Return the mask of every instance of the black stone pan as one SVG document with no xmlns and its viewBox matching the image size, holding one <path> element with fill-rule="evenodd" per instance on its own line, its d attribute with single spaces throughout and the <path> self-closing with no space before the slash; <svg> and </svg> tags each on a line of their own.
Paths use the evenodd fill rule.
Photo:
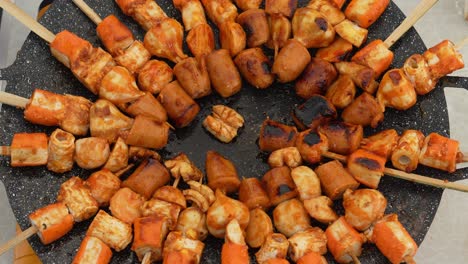
<svg viewBox="0 0 468 264">
<path fill-rule="evenodd" d="M 216 150 L 233 161 L 242 177 L 261 177 L 267 171 L 266 154 L 259 151 L 257 141 L 260 125 L 267 116 L 274 120 L 292 124 L 291 109 L 304 101 L 295 95 L 292 84 L 275 84 L 267 90 L 256 90 L 245 82 L 242 91 L 237 95 L 224 99 L 215 94 L 198 101 L 202 109 L 196 119 L 188 128 L 178 129 L 170 135 L 169 143 L 161 153 L 165 159 L 183 151 L 201 168 L 204 168 L 205 153 L 209 150 Z M 34 88 L 40 88 L 63 94 L 66 93 L 84 96 L 93 100 L 97 99 L 77 81 L 70 71 L 51 56 L 47 43 L 32 33 L 26 40 L 13 65 L 0 71 L 0 79 L 8 81 L 6 91 L 21 96 L 29 98 Z M 86 179 L 92 172 L 75 167 L 71 173 L 55 174 L 42 167 L 18 168 L 10 167 L 8 156 L 0 159 L 0 178 L 5 184 L 12 207 L 20 226 L 24 229 L 30 226 L 26 215 L 37 209 L 55 201 L 61 183 L 75 175 Z M 397 213 L 402 223 L 417 242 L 421 243 L 432 221 L 443 190 L 390 177 L 383 177 L 378 189 L 389 199 L 386 213 Z M 418 103 L 408 111 L 402 112 L 386 109 L 384 122 L 376 130 L 366 129 L 366 135 L 388 128 L 394 128 L 400 132 L 408 128 L 419 129 L 426 134 L 434 131 L 449 136 L 448 114 L 442 87 L 468 87 L 468 78 L 445 77 L 439 83 L 437 89 L 428 95 L 418 97 Z M 67 29 L 90 41 L 96 46 L 100 44 L 95 33 L 95 26 L 70 0 L 55 0 L 54 4 L 39 22 L 55 33 Z M 238 110 L 245 118 L 245 127 L 241 129 L 237 138 L 231 144 L 224 144 L 218 141 L 202 128 L 201 122 L 210 112 L 213 104 L 224 104 Z M 76 224 L 71 232 L 58 241 L 48 246 L 43 246 L 35 235 L 29 241 L 44 263 L 70 263 L 80 245 L 91 220 Z M 9 145 L 14 133 L 23 132 L 44 132 L 49 134 L 55 129 L 36 125 L 24 121 L 22 111 L 9 106 L 4 105 L 0 112 L 0 144 Z M 369 41 L 377 38 L 384 39 L 400 24 L 405 17 L 393 1 L 379 20 L 369 28 Z M 392 48 L 396 56 L 392 67 L 401 67 L 405 59 L 413 53 L 422 53 L 426 48 L 415 30 L 411 28 Z M 102 17 L 113 14 L 120 18 L 141 40 L 144 32 L 137 24 L 123 14 L 112 0 L 87 0 L 88 4 Z M 202 263 L 219 263 L 222 240 L 210 237 L 205 241 L 206 245 Z M 421 167 L 415 172 L 421 174 L 451 181 L 467 178 L 468 170 L 460 170 L 452 174 Z M 361 258 L 362 263 L 389 263 L 374 245 L 365 244 Z M 137 259 L 135 254 L 128 248 L 122 252 L 114 253 L 112 263 L 136 263 Z M 181 21 L 180 13 L 174 9 L 170 0 L 157 1 L 169 15 Z M 335 209 L 342 215 L 343 210 L 340 202 L 335 202 Z M 329 263 L 334 263 L 331 254 L 326 254 Z M 314 222 L 314 226 L 327 227 Z M 252 263 L 256 263 L 251 250 Z M 299 1 L 302 7 L 307 1 Z"/>
</svg>

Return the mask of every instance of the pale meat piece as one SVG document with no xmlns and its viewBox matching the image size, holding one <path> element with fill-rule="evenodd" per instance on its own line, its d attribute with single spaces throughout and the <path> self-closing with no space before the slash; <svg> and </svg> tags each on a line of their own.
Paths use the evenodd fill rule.
<svg viewBox="0 0 468 264">
<path fill-rule="evenodd" d="M 312 227 L 306 230 L 298 232 L 292 236 L 288 239 L 290 247 L 289 251 L 289 255 L 292 260 L 296 262 L 305 255 L 310 252 L 314 252 L 322 255 L 327 252 L 327 238 L 324 231 L 317 227 Z"/>
<path fill-rule="evenodd" d="M 75 138 L 72 134 L 67 132 L 60 129 L 56 129 L 51 135 L 49 139 L 48 151 L 49 151 L 47 166 L 48 170 L 59 173 L 63 173 L 72 169 L 74 162 L 73 158 L 75 147 Z"/>
<path fill-rule="evenodd" d="M 206 214 L 202 212 L 199 208 L 195 207 L 189 207 L 183 210 L 179 215 L 177 225 L 175 230 L 182 232 L 182 234 L 186 236 L 190 235 L 195 234 L 194 240 L 195 239 L 202 241 L 206 239 L 208 235 L 208 231 L 206 221 Z"/>
<path fill-rule="evenodd" d="M 461 53 L 457 51 L 457 47 L 450 40 L 445 40 L 425 51 L 423 55 L 430 69 L 431 75 L 432 73 L 432 78 L 436 81 L 440 78 L 449 74 L 456 70 L 463 68 L 464 64 L 463 59 Z"/>
<path fill-rule="evenodd" d="M 415 90 L 418 95 L 423 95 L 428 93 L 433 90 L 436 86 L 437 80 L 433 78 L 428 64 L 422 55 L 418 54 L 413 54 L 406 60 L 404 64 L 403 69 L 406 75 L 413 85 Z"/>
<path fill-rule="evenodd" d="M 268 260 L 276 258 L 286 258 L 288 252 L 289 244 L 288 240 L 283 234 L 279 233 L 272 233 L 266 237 L 265 241 L 258 252 L 255 254 L 257 262 L 260 264 L 264 264 L 268 263 Z"/>
<path fill-rule="evenodd" d="M 107 139 L 110 142 L 115 142 L 118 138 L 121 132 L 128 130 L 132 127 L 133 119 L 129 118 L 119 111 L 119 110 L 115 105 L 108 101 L 103 99 L 98 99 L 93 105 L 90 109 L 90 130 L 91 136 Z"/>
<path fill-rule="evenodd" d="M 245 242 L 243 231 L 239 225 L 238 220 L 234 219 L 229 222 L 226 228 L 225 242 L 223 245 L 221 252 L 221 264 L 249 264 L 250 262 L 249 256 L 248 247 Z"/>
<path fill-rule="evenodd" d="M 137 193 L 134 192 L 130 189 L 125 187 L 120 189 L 114 194 L 110 200 L 110 204 L 109 208 L 113 216 L 126 223 L 131 225 L 135 219 L 141 217 L 140 209 L 145 201 L 143 197 Z"/>
<path fill-rule="evenodd" d="M 383 217 L 387 204 L 387 199 L 379 191 L 371 189 L 366 189 L 352 190 L 348 189 L 344 194 L 343 199 L 343 206 L 345 210 L 345 218 L 348 223 L 355 228 L 360 231 L 364 231 L 367 229 L 379 219 Z"/>
<path fill-rule="evenodd" d="M 269 40 L 264 44 L 269 48 L 274 49 L 275 53 L 275 58 L 278 53 L 279 49 L 283 47 L 286 43 L 289 38 L 290 38 L 292 30 L 291 28 L 291 24 L 287 17 L 282 14 L 278 13 L 274 13 L 269 15 L 268 17 L 270 36 Z"/>
<path fill-rule="evenodd" d="M 155 26 L 167 17 L 167 16 L 160 6 L 153 0 L 144 0 L 142 1 L 136 0 L 128 2 L 137 2 L 132 7 L 131 15 L 135 20 L 136 22 L 140 24 L 145 31 L 149 31 L 153 27 Z"/>
<path fill-rule="evenodd" d="M 234 21 L 238 15 L 236 6 L 229 0 L 201 0 L 207 14 L 211 21 L 219 27 L 223 23 L 229 21 Z"/>
<path fill-rule="evenodd" d="M 273 233 L 273 225 L 271 220 L 267 213 L 259 208 L 257 208 L 250 211 L 250 218 L 249 223 L 246 229 L 246 236 L 245 238 L 248 245 L 253 248 L 258 248 L 262 246 L 266 240 L 267 237 Z"/>
<path fill-rule="evenodd" d="M 75 148 L 74 159 L 78 166 L 85 169 L 93 169 L 98 168 L 104 165 L 108 158 L 110 154 L 110 148 L 108 143 L 106 139 L 95 137 L 89 137 L 87 138 L 83 138 L 76 140 L 75 144 Z"/>
<path fill-rule="evenodd" d="M 414 171 L 417 167 L 419 162 L 419 155 L 424 143 L 424 136 L 421 131 L 415 130 L 406 130 L 401 136 L 398 143 L 393 151 L 391 156 L 392 164 L 395 168 L 408 172 Z"/>
<path fill-rule="evenodd" d="M 302 160 L 301 155 L 296 147 L 289 147 L 287 148 L 279 149 L 272 152 L 269 157 L 268 159 L 268 163 L 272 168 L 274 167 L 278 167 L 287 166 L 291 168 L 294 168 L 299 166 L 302 164 Z"/>
<path fill-rule="evenodd" d="M 344 20 L 346 18 L 344 14 L 332 1 L 328 0 L 311 0 L 307 5 L 307 7 L 311 8 L 319 12 L 334 26 L 338 24 Z"/>
<path fill-rule="evenodd" d="M 331 24 L 327 21 L 325 17 L 318 12 L 313 9 L 305 7 L 306 8 L 298 8 L 294 14 L 292 21 L 292 29 L 294 38 L 302 44 L 307 48 L 318 48 L 325 47 L 331 44 L 335 37 L 335 30 Z"/>
<path fill-rule="evenodd" d="M 204 243 L 198 240 L 185 236 L 179 231 L 171 231 L 168 235 L 164 244 L 163 251 L 164 264 L 170 264 L 175 262 L 166 261 L 166 257 L 173 252 L 180 252 L 186 255 L 185 257 L 188 259 L 187 262 L 182 263 L 188 263 L 199 264 L 201 259 L 202 254 L 204 249 Z"/>
<path fill-rule="evenodd" d="M 368 30 L 364 28 L 363 28 L 351 21 L 347 19 L 345 19 L 334 27 L 335 30 L 338 35 L 342 38 L 353 44 L 353 46 L 358 47 L 358 48 L 366 41 L 368 34 Z"/>
<path fill-rule="evenodd" d="M 382 40 L 378 39 L 371 42 L 361 49 L 352 57 L 352 61 L 357 63 L 368 67 L 374 70 L 376 76 L 380 76 L 383 72 L 387 70 L 393 61 L 394 55 L 392 51 L 390 51 L 386 44 Z"/>
<path fill-rule="evenodd" d="M 185 209 L 187 207 L 187 203 L 183 193 L 183 191 L 182 191 L 176 187 L 167 185 L 166 185 L 157 189 L 154 193 L 152 197 L 153 199 L 157 199 L 171 203 L 177 205 L 181 207 L 181 209 Z"/>
<path fill-rule="evenodd" d="M 65 109 L 65 115 L 59 124 L 62 129 L 75 135 L 83 136 L 87 134 L 89 129 L 90 123 L 90 107 L 92 106 L 92 102 L 87 99 L 83 97 L 70 95 L 66 94 L 65 97 L 66 102 Z"/>
<path fill-rule="evenodd" d="M 196 166 L 192 161 L 190 161 L 186 154 L 182 153 L 173 158 L 165 161 L 164 164 L 169 170 L 172 176 L 177 179 L 177 178 L 181 177 L 185 182 L 189 182 L 191 180 L 195 181 L 199 181 L 203 177 L 203 173 Z"/>
<path fill-rule="evenodd" d="M 86 234 L 88 236 L 96 237 L 102 241 L 107 245 L 112 248 L 116 251 L 119 252 L 126 248 L 130 244 L 132 240 L 132 229 L 130 225 L 108 214 L 104 211 L 100 210 L 91 223 Z"/>
<path fill-rule="evenodd" d="M 140 208 L 141 212 L 141 215 L 145 217 L 154 215 L 162 217 L 166 217 L 168 220 L 169 230 L 173 230 L 176 228 L 177 222 L 178 217 L 181 210 L 181 207 L 175 204 L 156 199 L 151 199 L 151 200 L 144 202 Z"/>
<path fill-rule="evenodd" d="M 350 263 L 354 261 L 351 255 L 358 257 L 362 254 L 362 245 L 365 241 L 363 235 L 359 233 L 351 226 L 347 223 L 344 217 L 340 217 L 340 218 L 328 227 L 325 232 L 327 239 L 327 245 L 329 250 L 332 254 L 335 260 L 339 263 Z"/>
<path fill-rule="evenodd" d="M 183 35 L 184 33 L 183 28 L 177 20 L 170 18 L 166 18 L 161 21 L 152 27 L 146 34 L 144 38 L 144 44 L 148 51 L 153 55 L 159 57 L 168 59 L 176 63 L 188 56 L 184 53 L 182 49 Z"/>
<path fill-rule="evenodd" d="M 392 69 L 384 74 L 381 81 L 378 89 L 376 95 L 377 100 L 380 105 L 383 112 L 385 111 L 385 107 L 389 107 L 394 108 L 398 110 L 406 110 L 414 106 L 417 100 L 417 95 L 415 91 L 414 86 L 405 74 L 402 69 Z"/>
<path fill-rule="evenodd" d="M 197 58 L 202 58 L 207 55 L 211 53 L 214 49 L 215 45 L 214 40 L 214 34 L 212 28 L 207 24 L 201 24 L 191 29 L 187 35 L 186 40 L 187 45 L 192 54 Z"/>
<path fill-rule="evenodd" d="M 246 228 L 249 222 L 249 210 L 244 204 L 225 195 L 219 190 L 216 190 L 216 200 L 210 207 L 207 213 L 207 217 L 206 221 L 208 230 L 212 236 L 219 238 L 223 238 L 225 234 L 227 224 L 232 220 L 235 219 L 238 221 L 242 229 Z"/>
<path fill-rule="evenodd" d="M 115 66 L 104 76 L 99 86 L 99 96 L 106 99 L 115 104 L 127 103 L 135 100 L 144 95 L 144 93 L 138 89 L 134 76 L 125 68 L 121 66 Z"/>
<path fill-rule="evenodd" d="M 183 23 L 186 31 L 190 31 L 191 29 L 196 27 L 201 24 L 206 24 L 207 22 L 205 17 L 205 13 L 202 5 L 200 1 L 198 0 L 184 0 L 181 7 L 182 19 Z"/>
<path fill-rule="evenodd" d="M 273 211 L 273 222 L 276 229 L 287 237 L 290 237 L 296 233 L 300 231 L 304 231 L 311 227 L 310 218 L 303 204 L 297 199 L 292 199 L 283 202 L 276 206 L 276 207 Z"/>
<path fill-rule="evenodd" d="M 59 239 L 67 233 L 73 228 L 74 222 L 73 217 L 64 203 L 58 202 L 46 206 L 35 211 L 28 216 L 30 222 L 32 226 L 36 227 L 38 231 L 37 234 L 42 243 L 45 245 L 49 244 Z"/>
<path fill-rule="evenodd" d="M 158 94 L 163 88 L 166 84 L 170 83 L 173 79 L 173 73 L 172 68 L 163 61 L 153 59 L 149 61 L 139 70 L 138 75 L 138 82 L 140 89 L 154 94 Z"/>
<path fill-rule="evenodd" d="M 101 263 L 110 263 L 112 256 L 112 251 L 109 246 L 107 246 L 104 242 L 97 238 L 90 236 L 86 236 L 83 240 L 71 264 L 78 264 Z"/>
<path fill-rule="evenodd" d="M 384 130 L 378 133 L 363 139 L 361 142 L 360 148 L 374 153 L 387 159 L 391 156 L 394 150 L 398 143 L 399 137 L 398 132 L 394 129 L 387 129 L 389 130 Z"/>
<path fill-rule="evenodd" d="M 44 133 L 17 133 L 13 135 L 10 147 L 10 157 L 11 161 L 10 163 L 12 167 L 34 166 L 38 166 L 47 164 L 48 160 L 49 153 L 48 148 L 48 136 Z"/>
<path fill-rule="evenodd" d="M 104 169 L 108 169 L 112 172 L 118 172 L 118 171 L 127 167 L 128 163 L 129 156 L 128 147 L 123 139 L 119 137 L 114 145 L 107 161 L 104 166 Z"/>
<path fill-rule="evenodd" d="M 306 166 L 300 166 L 291 170 L 291 177 L 297 187 L 298 192 L 300 200 L 303 201 L 317 197 L 321 196 L 321 188 L 320 181 L 318 177 L 313 170 Z"/>
<path fill-rule="evenodd" d="M 28 121 L 32 123 L 37 124 L 48 126 L 55 126 L 59 125 L 61 121 L 65 118 L 67 101 L 65 97 L 62 95 L 50 92 L 45 90 L 39 89 L 35 89 L 32 94 L 28 102 L 25 107 L 24 114 L 24 118 Z M 88 132 L 86 130 L 85 134 Z"/>
<path fill-rule="evenodd" d="M 326 196 L 319 196 L 303 201 L 305 208 L 311 217 L 322 223 L 326 224 L 330 224 L 337 220 L 338 216 L 333 209 L 333 203 L 331 199 Z"/>
<path fill-rule="evenodd" d="M 162 260 L 162 254 L 164 242 L 165 238 L 169 231 L 168 226 L 169 224 L 166 217 L 152 216 L 134 219 L 136 220 L 133 222 L 134 230 L 134 240 L 131 248 L 137 255 L 139 262 L 143 260 L 146 254 L 151 254 L 150 258 L 150 262 Z"/>
<path fill-rule="evenodd" d="M 226 49 L 232 57 L 236 56 L 238 53 L 245 49 L 246 45 L 247 37 L 246 33 L 240 24 L 239 24 L 234 21 L 226 21 L 219 25 L 219 41 L 222 49 Z"/>
<path fill-rule="evenodd" d="M 93 173 L 85 182 L 85 184 L 90 190 L 92 196 L 98 203 L 100 207 L 105 207 L 109 205 L 109 202 L 114 194 L 120 189 L 121 181 L 118 177 L 107 169 L 103 169 Z"/>
<path fill-rule="evenodd" d="M 141 41 L 134 41 L 132 44 L 117 56 L 114 57 L 116 63 L 128 69 L 130 73 L 134 74 L 140 71 L 140 69 L 151 59 L 151 55 L 144 45 Z"/>
<path fill-rule="evenodd" d="M 96 214 L 98 210 L 98 203 L 91 194 L 90 189 L 85 185 L 84 181 L 80 178 L 75 176 L 61 184 L 60 190 L 57 197 L 57 202 L 63 202 L 67 207 L 69 211 L 73 216 L 74 222 L 80 222 L 86 220 L 90 218 Z"/>
<path fill-rule="evenodd" d="M 80 58 L 88 56 L 92 51 L 93 48 L 90 42 L 89 42 L 66 30 L 63 30 L 57 34 L 52 42 L 51 41 L 50 47 L 52 55 L 59 61 L 64 64 L 67 68 L 71 68 L 71 64 L 76 63 Z"/>
</svg>

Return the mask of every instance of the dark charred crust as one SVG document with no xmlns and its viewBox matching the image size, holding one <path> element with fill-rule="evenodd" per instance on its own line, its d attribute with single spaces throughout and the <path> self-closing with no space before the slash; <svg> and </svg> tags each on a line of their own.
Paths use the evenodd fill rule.
<svg viewBox="0 0 468 264">
<path fill-rule="evenodd" d="M 288 6 L 289 12 L 287 16 L 290 17 L 293 15 L 297 7 L 297 0 L 285 0 L 283 1 L 288 1 Z"/>
<path fill-rule="evenodd" d="M 293 191 L 287 184 L 282 184 L 278 186 L 277 190 L 277 194 L 280 196 L 282 195 L 290 192 Z"/>
<path fill-rule="evenodd" d="M 265 75 L 266 74 L 271 74 L 271 70 L 270 65 L 267 61 L 263 61 L 262 63 L 261 61 L 261 67 Z"/>
<path fill-rule="evenodd" d="M 295 109 L 293 113 L 298 122 L 302 123 L 305 127 L 309 127 L 313 122 L 321 119 L 322 118 L 335 118 L 337 114 L 335 109 L 331 105 L 325 98 L 321 96 L 316 95 L 309 98 L 306 102 Z"/>
<path fill-rule="evenodd" d="M 372 159 L 361 157 L 356 159 L 355 158 L 355 162 L 360 165 L 367 168 L 367 169 L 374 170 L 374 171 L 377 170 L 381 169 L 380 163 Z"/>
<path fill-rule="evenodd" d="M 328 27 L 328 23 L 327 22 L 324 18 L 320 17 L 316 18 L 315 21 L 316 25 L 321 29 L 319 30 L 325 31 L 323 32 L 327 31 Z"/>
<path fill-rule="evenodd" d="M 362 87 L 368 87 L 371 83 L 374 77 L 374 75 L 373 71 L 369 69 L 370 70 L 364 70 L 359 74 L 360 76 Z"/>
<path fill-rule="evenodd" d="M 398 85 L 400 82 L 402 78 L 402 76 L 401 76 L 399 71 L 396 70 L 394 71 L 389 72 L 389 77 L 394 85 Z"/>
<path fill-rule="evenodd" d="M 255 33 L 255 29 L 253 28 L 252 27 L 249 23 L 242 23 L 241 25 L 243 29 L 246 34 L 247 38 L 249 38 Z"/>
<path fill-rule="evenodd" d="M 318 144 L 321 142 L 321 138 L 320 137 L 316 132 L 311 131 L 305 135 L 303 139 L 303 142 L 308 145 L 311 146 Z"/>
<path fill-rule="evenodd" d="M 263 136 L 266 137 L 281 137 L 285 136 L 287 132 L 283 129 L 277 124 L 271 122 L 266 124 L 263 130 Z"/>
</svg>

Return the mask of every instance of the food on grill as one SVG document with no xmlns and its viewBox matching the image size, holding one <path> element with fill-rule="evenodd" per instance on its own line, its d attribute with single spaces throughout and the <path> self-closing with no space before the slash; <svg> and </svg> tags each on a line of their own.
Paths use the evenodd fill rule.
<svg viewBox="0 0 468 264">
<path fill-rule="evenodd" d="M 253 248 L 258 248 L 262 246 L 266 240 L 269 235 L 273 233 L 273 226 L 272 222 L 270 218 L 266 212 L 259 208 L 256 208 L 250 211 L 249 223 L 246 229 L 246 236 L 245 238 L 248 245 Z"/>
<path fill-rule="evenodd" d="M 304 231 L 311 227 L 310 218 L 303 204 L 297 199 L 292 199 L 279 203 L 273 211 L 273 222 L 276 229 L 287 237 L 290 237 L 296 233 L 302 231 Z"/>
<path fill-rule="evenodd" d="M 296 127 L 288 126 L 272 120 L 266 119 L 262 124 L 260 131 L 259 140 L 258 144 L 262 151 L 272 151 L 283 148 L 290 147 L 294 146 L 296 139 L 297 135 L 297 131 Z"/>
<path fill-rule="evenodd" d="M 208 151 L 206 155 L 206 164 L 205 162 L 206 173 L 208 181 L 208 185 L 211 189 L 216 190 L 218 189 L 224 192 L 229 193 L 233 193 L 237 191 L 240 185 L 239 175 L 238 177 L 237 171 L 233 163 L 218 153 L 214 151 Z"/>
<path fill-rule="evenodd" d="M 270 202 L 271 206 L 276 206 L 282 202 L 296 197 L 298 194 L 297 188 L 294 183 L 291 177 L 291 169 L 284 166 L 271 169 L 263 176 L 262 181 L 265 190 L 268 195 Z"/>
<path fill-rule="evenodd" d="M 424 141 L 424 135 L 420 131 L 414 130 L 406 130 L 401 136 L 398 141 L 398 143 L 394 149 L 391 156 L 392 164 L 394 167 L 403 171 L 409 172 L 413 171 L 417 168 L 418 164 L 420 151 L 423 145 Z"/>
<path fill-rule="evenodd" d="M 336 161 L 331 161 L 321 165 L 316 168 L 315 171 L 320 180 L 323 191 L 330 199 L 334 200 L 341 199 L 344 193 L 348 189 L 355 190 L 360 185 L 343 166 L 340 162 L 335 160 Z"/>
<path fill-rule="evenodd" d="M 42 133 L 16 133 L 13 137 L 11 142 L 10 151 L 11 165 L 12 167 L 31 166 L 38 166 L 47 164 L 48 160 L 49 153 L 48 148 L 48 139 L 46 134 Z"/>
<path fill-rule="evenodd" d="M 42 208 L 38 209 L 29 215 L 29 219 L 32 225 L 38 229 L 38 235 L 42 243 L 46 245 L 51 243 L 59 239 L 67 233 L 73 228 L 74 220 L 72 215 L 65 204 L 61 202 L 56 202 L 58 203 L 51 204 Z"/>
<path fill-rule="evenodd" d="M 347 222 L 356 229 L 360 231 L 365 231 L 370 227 L 378 220 L 383 217 L 387 204 L 387 200 L 382 193 L 376 190 L 372 189 L 363 189 L 353 190 L 349 189 L 344 193 L 343 198 L 343 206 L 345 210 L 345 218 Z"/>
</svg>

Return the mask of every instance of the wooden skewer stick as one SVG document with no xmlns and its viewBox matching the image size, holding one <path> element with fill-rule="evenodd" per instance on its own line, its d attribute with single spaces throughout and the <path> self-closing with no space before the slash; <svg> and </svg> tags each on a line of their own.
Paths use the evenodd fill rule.
<svg viewBox="0 0 468 264">
<path fill-rule="evenodd" d="M 357 258 L 358 257 L 353 254 L 350 254 L 351 258 L 352 257 L 354 264 L 361 264 L 360 260 Z"/>
<path fill-rule="evenodd" d="M 465 192 L 468 192 L 468 185 L 460 184 L 433 178 L 416 174 L 411 173 L 407 173 L 399 170 L 388 168 L 384 168 L 384 172 L 386 175 L 422 184 L 440 188 L 449 189 Z M 330 152 L 327 152 L 322 155 L 325 157 L 338 160 L 342 162 L 347 162 L 347 157 L 342 155 Z"/>
<path fill-rule="evenodd" d="M 408 256 L 403 260 L 408 264 L 416 264 L 416 261 L 412 258 L 414 257 Z"/>
<path fill-rule="evenodd" d="M 11 155 L 11 151 L 10 146 L 0 146 L 0 155 L 3 156 L 9 156 Z"/>
<path fill-rule="evenodd" d="M 8 0 L 0 0 L 0 7 L 13 16 L 26 26 L 32 31 L 36 33 L 40 37 L 49 43 L 50 43 L 55 39 L 55 35 L 50 31 L 22 10 L 17 6 Z"/>
<path fill-rule="evenodd" d="M 457 43 L 455 44 L 455 48 L 456 50 L 460 50 L 462 48 L 466 45 L 468 44 L 468 37 L 465 38 Z"/>
<path fill-rule="evenodd" d="M 36 226 L 31 226 L 4 244 L 0 246 L 0 256 L 2 255 L 9 250 L 13 248 L 23 241 L 26 240 L 35 234 L 39 231 Z"/>
<path fill-rule="evenodd" d="M 181 176 L 180 176 L 176 178 L 172 186 L 175 188 L 177 188 L 178 185 L 180 181 Z"/>
<path fill-rule="evenodd" d="M 21 108 L 25 108 L 28 103 L 29 103 L 29 99 L 28 99 L 12 94 L 1 91 L 0 92 L 0 103 L 6 104 L 12 106 Z"/>
<path fill-rule="evenodd" d="M 462 153 L 463 156 L 461 161 L 464 162 L 468 162 L 468 153 Z"/>
<path fill-rule="evenodd" d="M 413 10 L 410 14 L 392 33 L 384 42 L 389 49 L 403 34 L 404 34 L 424 15 L 427 11 L 431 9 L 433 5 L 439 1 L 437 0 L 422 0 Z"/>
<path fill-rule="evenodd" d="M 150 264 L 151 262 L 151 251 L 148 251 L 144 256 L 142 260 L 141 264 Z"/>
<path fill-rule="evenodd" d="M 82 0 L 72 0 L 79 8 L 82 12 L 83 12 L 97 25 L 101 23 L 102 21 L 101 17 L 88 5 Z"/>
</svg>

